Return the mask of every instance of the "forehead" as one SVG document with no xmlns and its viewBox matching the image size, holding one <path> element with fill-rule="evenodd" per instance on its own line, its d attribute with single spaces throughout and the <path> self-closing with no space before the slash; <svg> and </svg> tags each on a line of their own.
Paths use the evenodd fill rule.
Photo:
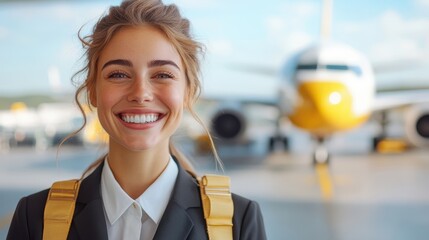
<svg viewBox="0 0 429 240">
<path fill-rule="evenodd" d="M 163 32 L 157 28 L 149 25 L 124 27 L 117 31 L 101 52 L 99 66 L 104 62 L 114 59 L 126 59 L 131 61 L 135 64 L 141 63 L 144 64 L 153 60 L 172 60 L 182 69 L 181 57 L 176 49 Z"/>
</svg>

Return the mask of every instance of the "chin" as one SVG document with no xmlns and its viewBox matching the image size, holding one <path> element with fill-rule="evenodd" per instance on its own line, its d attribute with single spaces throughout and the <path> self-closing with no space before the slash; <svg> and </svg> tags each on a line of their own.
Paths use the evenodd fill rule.
<svg viewBox="0 0 429 240">
<path fill-rule="evenodd" d="M 155 148 L 154 146 L 150 145 L 141 144 L 137 144 L 135 145 L 126 145 L 125 148 L 130 151 L 134 152 L 138 152 L 145 151 Z"/>
<path fill-rule="evenodd" d="M 133 152 L 146 151 L 152 149 L 158 148 L 158 146 L 160 145 L 153 141 L 148 141 L 136 140 L 136 141 L 124 143 L 123 146 L 128 150 Z"/>
</svg>

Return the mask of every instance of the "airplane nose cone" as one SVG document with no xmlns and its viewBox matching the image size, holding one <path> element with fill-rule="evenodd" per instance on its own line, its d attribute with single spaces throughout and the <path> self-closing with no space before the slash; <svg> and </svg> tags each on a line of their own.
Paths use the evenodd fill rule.
<svg viewBox="0 0 429 240">
<path fill-rule="evenodd" d="M 307 106 L 314 109 L 314 111 L 318 112 L 323 117 L 327 119 L 335 119 L 342 116 L 350 115 L 352 107 L 352 99 L 351 95 L 348 91 L 345 86 L 339 83 L 333 82 L 311 82 L 307 83 L 303 83 L 299 88 L 299 91 Z"/>
<path fill-rule="evenodd" d="M 335 131 L 348 129 L 353 127 L 362 122 L 361 117 L 355 116 L 352 109 L 353 97 L 344 84 L 332 81 L 332 82 L 326 81 L 322 82 L 318 81 L 307 81 L 298 86 L 300 101 L 296 104 L 294 113 L 290 117 L 291 121 L 297 126 L 311 131 L 317 134 L 326 134 Z"/>
</svg>

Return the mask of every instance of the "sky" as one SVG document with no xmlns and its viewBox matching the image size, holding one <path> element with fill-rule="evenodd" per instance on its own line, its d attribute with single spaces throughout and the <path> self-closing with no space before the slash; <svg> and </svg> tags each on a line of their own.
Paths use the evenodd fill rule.
<svg viewBox="0 0 429 240">
<path fill-rule="evenodd" d="M 240 71 L 230 66 L 239 65 L 262 66 L 279 70 L 295 52 L 309 44 L 318 41 L 320 29 L 321 0 L 271 0 L 259 1 L 237 0 L 165 0 L 164 2 L 177 4 L 185 17 L 191 21 L 194 38 L 206 45 L 206 54 L 202 63 L 203 95 L 221 95 L 262 97 L 274 95 L 280 79 L 276 76 L 266 76 Z M 96 20 L 112 5 L 119 4 L 119 0 L 91 1 L 50 1 L 11 3 L 0 3 L 0 96 L 29 94 L 72 93 L 75 89 L 70 80 L 73 74 L 81 68 L 84 59 L 81 58 L 83 51 L 77 35 L 81 26 L 83 35 L 89 32 Z M 333 0 L 332 30 L 331 39 L 348 44 L 364 54 L 374 65 L 392 62 L 409 62 L 429 56 L 429 0 L 385 0 L 371 1 Z M 426 72 L 421 70 L 429 64 L 404 71 L 391 73 L 378 76 L 378 80 L 390 84 L 414 82 L 429 85 L 429 77 Z"/>
</svg>

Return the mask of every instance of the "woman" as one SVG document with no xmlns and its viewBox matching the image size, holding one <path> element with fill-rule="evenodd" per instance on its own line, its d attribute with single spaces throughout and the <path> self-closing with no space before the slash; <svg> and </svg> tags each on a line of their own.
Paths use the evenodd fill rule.
<svg viewBox="0 0 429 240">
<path fill-rule="evenodd" d="M 85 93 L 89 104 L 97 108 L 99 120 L 109 137 L 108 154 L 92 165 L 95 170 L 82 180 L 70 229 L 67 239 L 207 239 L 206 225 L 201 204 L 199 189 L 190 164 L 175 150 L 169 140 L 178 127 L 184 110 L 188 110 L 195 116 L 192 107 L 198 97 L 200 89 L 198 56 L 202 48 L 200 44 L 191 39 L 189 32 L 189 21 L 181 17 L 176 5 L 165 5 L 159 0 L 142 0 L 140 1 L 125 1 L 119 6 L 111 7 L 109 13 L 101 18 L 95 26 L 91 36 L 81 39 L 86 48 L 87 66 L 80 72 L 86 72 L 86 79 L 75 94 L 77 102 L 81 93 Z M 15 212 L 7 239 L 42 239 L 43 231 L 43 217 L 48 191 L 46 190 L 21 199 Z M 257 203 L 233 194 L 234 209 L 233 228 L 233 239 L 266 239 L 262 217 Z"/>
</svg>

